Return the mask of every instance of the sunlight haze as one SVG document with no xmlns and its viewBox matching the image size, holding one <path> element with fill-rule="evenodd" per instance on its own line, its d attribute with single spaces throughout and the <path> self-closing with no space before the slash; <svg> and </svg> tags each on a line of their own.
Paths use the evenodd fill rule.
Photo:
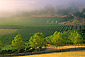
<svg viewBox="0 0 85 57">
<path fill-rule="evenodd" d="M 84 4 L 85 4 L 85 0 L 0 0 L 0 16 L 4 15 L 5 13 L 8 14 L 9 13 L 10 14 L 12 12 L 25 11 L 30 11 L 43 8 L 47 5 L 51 5 L 57 7 L 57 8 L 62 7 L 66 8 L 64 7 L 67 6 L 72 3 L 76 3 L 78 5 L 83 5 L 83 7 L 85 7 Z"/>
</svg>

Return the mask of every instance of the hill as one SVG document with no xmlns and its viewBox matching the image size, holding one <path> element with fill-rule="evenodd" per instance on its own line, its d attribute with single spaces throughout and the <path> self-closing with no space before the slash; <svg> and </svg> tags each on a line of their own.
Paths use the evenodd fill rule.
<svg viewBox="0 0 85 57">
<path fill-rule="evenodd" d="M 81 18 L 80 20 L 78 19 L 77 18 L 76 23 L 77 25 L 81 24 L 85 24 L 85 18 Z M 72 25 L 74 20 L 72 19 L 73 20 L 69 20 L 65 22 L 61 22 L 58 24 L 66 24 L 70 25 L 68 24 Z"/>
</svg>

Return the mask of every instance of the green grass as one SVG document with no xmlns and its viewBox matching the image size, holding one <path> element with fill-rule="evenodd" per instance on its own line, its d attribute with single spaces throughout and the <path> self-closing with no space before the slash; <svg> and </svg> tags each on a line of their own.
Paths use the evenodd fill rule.
<svg viewBox="0 0 85 57">
<path fill-rule="evenodd" d="M 55 23 L 51 24 L 47 24 L 48 19 L 50 21 L 54 21 L 58 20 L 56 21 L 61 22 L 66 21 L 62 18 L 58 17 L 20 17 L 14 18 L 16 17 L 12 17 L 10 18 L 0 18 L 0 39 L 1 37 L 5 44 L 6 43 L 11 43 L 11 42 L 17 34 L 21 34 L 22 38 L 24 41 L 28 41 L 31 36 L 36 33 L 39 32 L 44 34 L 44 38 L 45 37 L 52 35 L 55 31 L 61 31 L 61 32 L 69 30 L 73 30 L 73 28 L 74 30 L 73 25 L 63 25 L 53 24 Z M 84 27 L 85 27 L 85 25 L 78 25 Z"/>
<path fill-rule="evenodd" d="M 9 34 L 17 31 L 17 29 L 0 29 L 0 34 Z"/>
<path fill-rule="evenodd" d="M 22 25 L 26 26 L 31 25 L 40 25 L 47 24 L 47 21 L 56 21 L 57 19 L 58 22 L 62 22 L 66 20 L 60 17 L 12 17 L 10 18 L 0 18 L 0 25 Z"/>
<path fill-rule="evenodd" d="M 4 50 L 12 50 L 12 49 L 11 45 L 6 45 L 1 49 Z"/>
<path fill-rule="evenodd" d="M 57 19 L 58 22 L 62 22 L 67 21 L 65 19 L 56 17 L 19 17 L 15 18 L 11 17 L 12 18 L 0 18 L 0 37 L 3 41 L 6 46 L 4 46 L 2 50 L 8 50 L 12 49 L 11 44 L 12 41 L 17 34 L 21 34 L 22 39 L 26 42 L 28 42 L 31 36 L 34 36 L 32 35 L 38 32 L 43 33 L 44 34 L 44 38 L 45 37 L 52 35 L 54 35 L 52 34 L 56 31 L 60 32 L 59 31 L 61 32 L 69 30 L 74 30 L 74 26 L 72 25 L 59 25 L 54 22 L 52 24 L 48 24 L 47 22 L 48 20 L 51 21 L 56 21 Z M 77 25 L 76 28 L 77 26 L 84 27 L 85 27 L 85 25 Z M 77 27 L 76 29 L 78 29 Z"/>
</svg>

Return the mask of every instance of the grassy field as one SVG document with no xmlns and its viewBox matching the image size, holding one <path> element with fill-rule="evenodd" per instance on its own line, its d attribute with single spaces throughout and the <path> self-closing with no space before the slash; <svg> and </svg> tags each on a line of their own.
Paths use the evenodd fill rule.
<svg viewBox="0 0 85 57">
<path fill-rule="evenodd" d="M 7 34 L 12 33 L 18 30 L 16 29 L 0 29 L 0 34 Z"/>
<path fill-rule="evenodd" d="M 85 57 L 85 50 L 83 51 L 78 51 L 66 52 L 54 53 L 42 54 L 31 55 L 25 56 L 13 56 L 16 57 Z"/>
<path fill-rule="evenodd" d="M 54 20 L 55 22 L 57 20 L 58 22 L 62 22 L 66 21 L 62 18 L 56 17 L 19 17 L 15 18 L 11 17 L 12 18 L 0 18 L 0 37 L 3 41 L 5 44 L 11 44 L 11 42 L 17 34 L 20 34 L 22 38 L 25 42 L 28 42 L 31 36 L 32 36 L 36 33 L 39 32 L 44 34 L 44 38 L 45 37 L 52 35 L 54 35 L 52 34 L 56 31 L 60 32 L 59 31 L 61 32 L 69 30 L 74 30 L 74 25 L 61 25 L 55 24 Z M 7 46 L 2 49 L 9 49 L 10 45 Z M 83 27 L 84 29 L 85 25 L 81 25 L 83 26 L 79 25 L 77 26 L 81 26 L 80 27 L 79 29 Z M 53 23 L 50 24 L 49 25 L 47 21 L 51 21 Z M 76 25 L 77 30 L 78 28 Z"/>
<path fill-rule="evenodd" d="M 4 28 L 0 30 L 0 36 L 2 39 L 3 40 L 6 42 L 11 43 L 11 42 L 13 39 L 17 34 L 21 34 L 21 36 L 24 41 L 28 41 L 30 37 L 34 35 L 35 33 L 39 32 L 44 34 L 44 38 L 45 37 L 52 35 L 54 35 L 52 34 L 56 31 L 62 31 L 60 32 L 70 30 L 74 28 L 70 28 L 70 25 L 69 27 L 64 25 L 63 27 L 63 25 L 59 26 L 55 25 L 51 25 L 49 26 L 23 26 L 25 27 L 21 26 L 23 27 L 19 26 L 3 26 L 6 28 L 10 28 L 8 29 L 4 29 Z M 1 35 L 2 33 L 3 35 Z M 10 33 L 10 34 L 9 35 L 9 33 Z M 5 34 L 6 35 L 4 35 L 4 34 Z"/>
<path fill-rule="evenodd" d="M 40 25 L 47 24 L 47 21 L 52 21 L 52 23 L 56 23 L 54 21 L 58 20 L 56 21 L 61 22 L 67 21 L 63 18 L 61 17 L 12 17 L 10 18 L 0 18 L 0 25 L 22 25 L 26 26 L 31 25 Z"/>
</svg>

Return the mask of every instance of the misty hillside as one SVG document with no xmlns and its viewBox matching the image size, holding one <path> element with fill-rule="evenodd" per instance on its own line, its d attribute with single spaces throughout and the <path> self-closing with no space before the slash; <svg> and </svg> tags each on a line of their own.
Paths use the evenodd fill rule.
<svg viewBox="0 0 85 57">
<path fill-rule="evenodd" d="M 11 24 L 16 25 L 16 24 L 20 25 L 22 22 L 23 25 L 30 24 L 72 24 L 75 19 L 76 19 L 76 24 L 85 24 L 84 22 L 85 20 L 85 8 L 84 3 L 82 3 L 78 1 L 76 3 L 74 2 L 69 3 L 69 5 L 65 6 L 67 5 L 62 5 L 64 6 L 60 5 L 60 6 L 46 5 L 46 6 L 42 8 L 29 11 L 24 11 L 26 10 L 23 11 L 19 11 L 11 13 L 11 12 L 6 13 L 8 12 L 2 13 L 1 13 L 0 17 L 1 21 L 0 19 L 0 25 L 9 24 L 7 25 Z"/>
</svg>

